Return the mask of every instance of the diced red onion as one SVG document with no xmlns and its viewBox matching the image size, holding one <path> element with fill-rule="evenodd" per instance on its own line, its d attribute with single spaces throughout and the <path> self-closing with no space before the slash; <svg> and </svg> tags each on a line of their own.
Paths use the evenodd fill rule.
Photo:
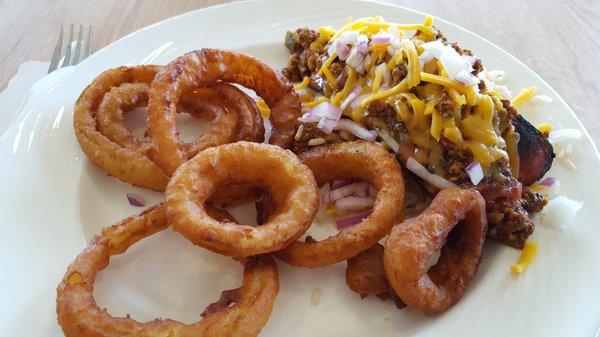
<svg viewBox="0 0 600 337">
<path fill-rule="evenodd" d="M 369 94 L 365 94 L 360 96 L 351 103 L 350 106 L 353 109 L 355 109 L 359 106 L 363 100 L 369 96 L 371 95 Z"/>
<path fill-rule="evenodd" d="M 324 185 L 321 191 L 321 201 L 322 205 L 326 205 L 330 203 L 331 202 L 329 199 L 329 194 L 331 189 L 331 185 L 328 183 Z"/>
<path fill-rule="evenodd" d="M 423 49 L 427 52 L 431 53 L 432 57 L 439 58 L 442 54 L 445 49 L 446 46 L 441 42 L 439 40 L 435 40 L 430 42 L 424 43 L 421 45 Z"/>
<path fill-rule="evenodd" d="M 359 124 L 349 119 L 344 118 L 339 120 L 334 130 L 343 130 L 348 132 L 354 135 L 359 138 L 369 141 L 375 141 L 377 137 L 377 133 L 373 131 L 367 129 L 363 127 Z"/>
<path fill-rule="evenodd" d="M 568 225 L 572 225 L 576 214 L 580 211 L 583 206 L 583 203 L 578 201 L 572 200 L 564 196 L 559 196 L 549 201 L 542 211 L 541 222 L 542 225 L 555 229 L 562 230 Z"/>
<path fill-rule="evenodd" d="M 419 57 L 420 63 L 422 67 L 428 62 L 434 59 L 434 55 L 429 50 L 425 50 Z"/>
<path fill-rule="evenodd" d="M 343 61 L 347 59 L 350 54 L 351 49 L 347 44 L 342 41 L 338 40 L 337 39 L 334 43 L 334 49 L 339 59 Z"/>
<path fill-rule="evenodd" d="M 340 180 L 334 180 L 331 184 L 331 189 L 337 189 L 344 186 L 348 185 L 352 183 L 352 180 L 348 179 L 344 179 Z"/>
<path fill-rule="evenodd" d="M 335 120 L 330 119 L 326 118 L 321 118 L 317 125 L 317 128 L 323 132 L 327 134 L 331 134 L 333 130 L 337 123 L 337 121 Z"/>
<path fill-rule="evenodd" d="M 389 44 L 392 40 L 394 36 L 392 34 L 386 33 L 380 33 L 372 36 L 371 41 L 372 44 Z"/>
<path fill-rule="evenodd" d="M 339 188 L 333 189 L 329 192 L 329 196 L 328 201 L 333 202 L 339 199 L 349 196 L 361 196 L 361 191 L 365 192 L 363 196 L 367 196 L 367 192 L 369 187 L 369 183 L 363 181 L 363 182 L 352 183 L 348 185 Z"/>
<path fill-rule="evenodd" d="M 550 131 L 548 139 L 553 146 L 560 145 L 572 141 L 580 139 L 582 136 L 582 132 L 578 129 L 562 129 L 558 130 Z"/>
<path fill-rule="evenodd" d="M 360 211 L 364 210 L 374 205 L 374 198 L 368 197 L 348 196 L 343 198 L 336 200 L 334 204 L 337 213 L 341 215 L 346 214 L 349 212 Z"/>
<path fill-rule="evenodd" d="M 145 206 L 145 202 L 143 198 L 139 195 L 136 193 L 135 193 L 129 192 L 131 193 L 127 193 L 126 196 L 130 205 L 137 207 L 143 207 Z"/>
<path fill-rule="evenodd" d="M 337 120 L 342 116 L 342 112 L 339 108 L 332 104 L 328 102 L 323 102 L 313 108 L 315 111 L 315 113 L 318 117 L 322 118 L 326 118 L 330 119 Z"/>
<path fill-rule="evenodd" d="M 372 214 L 372 210 L 371 210 L 357 214 L 351 215 L 350 216 L 336 219 L 335 220 L 337 226 L 340 230 L 357 224 L 360 223 L 367 218 Z"/>
<path fill-rule="evenodd" d="M 398 142 L 391 136 L 387 130 L 379 129 L 380 130 L 376 130 L 376 132 L 388 146 L 393 151 L 396 153 L 400 152 L 399 151 L 400 146 Z"/>
<path fill-rule="evenodd" d="M 454 188 L 458 186 L 440 176 L 430 173 L 426 168 L 413 158 L 409 157 L 406 162 L 406 168 L 415 174 L 422 179 L 436 187 L 440 189 L 449 188 Z"/>
<path fill-rule="evenodd" d="M 369 41 L 367 36 L 361 34 L 361 35 L 358 36 L 356 40 L 356 45 L 358 49 L 358 52 L 364 55 L 368 53 L 368 41 Z"/>
<path fill-rule="evenodd" d="M 272 133 L 273 126 L 269 118 L 263 118 L 264 130 L 265 130 L 264 139 L 263 143 L 268 143 L 271 137 Z"/>
<path fill-rule="evenodd" d="M 457 81 L 466 86 L 472 86 L 477 84 L 480 82 L 479 78 L 473 75 L 468 71 L 463 69 L 463 70 L 459 71 L 453 78 Z"/>
<path fill-rule="evenodd" d="M 474 66 L 477 60 L 475 57 L 468 55 L 464 54 L 460 56 L 468 63 L 472 66 Z"/>
<path fill-rule="evenodd" d="M 558 178 L 554 177 L 546 177 L 538 183 L 539 185 L 549 187 L 560 186 L 560 182 Z"/>
<path fill-rule="evenodd" d="M 344 111 L 348 105 L 352 103 L 358 96 L 360 93 L 361 89 L 362 89 L 360 85 L 356 85 L 351 91 L 346 98 L 340 105 L 340 111 Z"/>
<path fill-rule="evenodd" d="M 484 176 L 483 170 L 479 162 L 475 161 L 474 161 L 468 165 L 465 170 L 467 173 L 473 185 L 476 186 L 480 183 Z"/>
<path fill-rule="evenodd" d="M 300 122 L 307 123 L 314 123 L 319 121 L 320 119 L 320 117 L 316 115 L 314 110 L 312 109 L 305 113 L 298 119 Z"/>
<path fill-rule="evenodd" d="M 351 45 L 355 44 L 359 35 L 360 34 L 356 31 L 350 30 L 351 31 L 346 31 L 340 34 L 340 35 L 337 39 L 337 41 L 341 41 L 345 44 Z"/>
</svg>

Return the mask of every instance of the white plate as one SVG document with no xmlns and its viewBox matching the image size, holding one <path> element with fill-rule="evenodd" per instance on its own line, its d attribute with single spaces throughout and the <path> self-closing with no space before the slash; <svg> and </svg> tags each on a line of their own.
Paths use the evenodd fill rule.
<svg viewBox="0 0 600 337">
<path fill-rule="evenodd" d="M 73 102 L 95 75 L 106 69 L 124 64 L 165 63 L 189 50 L 205 47 L 218 47 L 246 51 L 278 67 L 285 65 L 288 54 L 282 43 L 285 31 L 303 26 L 342 25 L 348 16 L 358 17 L 382 14 L 389 22 L 422 22 L 423 14 L 399 7 L 358 1 L 287 1 L 265 0 L 237 3 L 205 9 L 176 17 L 145 28 L 122 39 L 99 51 L 80 65 L 62 81 L 49 90 L 39 101 L 29 102 L 0 142 L 0 248 L 0 335 L 25 337 L 62 336 L 55 318 L 55 288 L 71 260 L 100 228 L 140 211 L 126 203 L 125 194 L 136 189 L 107 176 L 91 165 L 81 151 L 72 131 Z M 272 315 L 261 336 L 578 336 L 596 336 L 600 321 L 600 228 L 592 215 L 600 206 L 597 202 L 599 155 L 587 134 L 573 160 L 579 169 L 570 172 L 557 163 L 550 173 L 562 179 L 562 193 L 586 204 L 568 231 L 559 232 L 537 227 L 534 237 L 540 244 L 539 252 L 526 274 L 515 277 L 507 269 L 518 257 L 520 251 L 488 242 L 480 272 L 465 296 L 455 307 L 439 317 L 428 317 L 410 310 L 399 311 L 391 304 L 372 298 L 362 300 L 345 286 L 344 277 L 345 263 L 314 270 L 291 268 L 280 263 L 281 289 Z M 149 320 L 155 317 L 169 317 L 187 322 L 195 321 L 204 306 L 218 298 L 221 290 L 237 287 L 241 279 L 241 267 L 231 260 L 195 247 L 176 233 L 167 230 L 136 245 L 126 254 L 113 259 L 107 270 L 100 275 L 95 294 L 98 302 L 115 315 L 130 313 L 138 320 Z M 533 85 L 555 102 L 528 116 L 535 123 L 550 121 L 558 127 L 584 128 L 561 98 L 539 77 L 523 64 L 481 37 L 438 19 L 435 24 L 443 29 L 449 39 L 475 51 L 489 69 L 505 69 L 508 83 L 514 91 Z M 163 198 L 160 194 L 137 189 L 150 204 Z M 310 300 L 312 290 L 319 288 L 322 293 L 320 304 L 312 306 Z"/>
</svg>

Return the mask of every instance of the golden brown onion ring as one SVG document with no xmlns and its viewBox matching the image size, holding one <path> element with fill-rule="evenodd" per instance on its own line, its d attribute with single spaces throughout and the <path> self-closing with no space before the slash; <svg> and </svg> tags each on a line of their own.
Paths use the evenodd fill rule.
<svg viewBox="0 0 600 337">
<path fill-rule="evenodd" d="M 83 151 L 91 161 L 109 175 L 137 186 L 149 188 L 158 191 L 164 190 L 168 180 L 167 175 L 153 162 L 144 154 L 132 149 L 123 147 L 107 138 L 98 130 L 95 115 L 97 109 L 104 96 L 113 88 L 125 83 L 149 83 L 153 80 L 157 70 L 158 66 L 138 66 L 134 67 L 121 67 L 105 71 L 93 80 L 91 84 L 86 87 L 75 104 L 74 119 L 74 128 L 77 139 Z"/>
<path fill-rule="evenodd" d="M 273 145 L 244 142 L 237 142 L 207 149 L 201 152 L 178 169 L 173 176 L 166 189 L 166 197 L 170 222 L 175 230 L 181 233 L 197 245 L 225 255 L 236 257 L 243 257 L 276 251 L 281 249 L 301 236 L 311 224 L 317 210 L 319 197 L 313 174 L 292 152 Z M 222 186 L 228 184 L 249 184 L 264 189 L 279 207 L 264 225 L 257 227 L 224 221 L 218 221 L 207 214 L 204 205 L 207 199 Z"/>
<path fill-rule="evenodd" d="M 93 286 L 97 273 L 108 265 L 111 256 L 123 253 L 136 242 L 166 228 L 168 224 L 164 205 L 159 204 L 136 216 L 130 217 L 111 227 L 106 228 L 93 238 L 88 246 L 71 264 L 57 290 L 57 311 L 59 323 L 66 337 L 100 337 L 145 336 L 149 337 L 170 336 L 245 336 L 252 337 L 257 336 L 271 314 L 273 303 L 279 288 L 277 267 L 273 259 L 269 256 L 252 257 L 243 261 L 244 269 L 243 284 L 239 289 L 223 292 L 228 295 L 229 302 L 227 306 L 217 305 L 209 306 L 203 315 L 204 319 L 192 324 L 185 324 L 169 319 L 157 319 L 150 322 L 142 323 L 128 317 L 114 317 L 98 307 L 93 297 Z"/>
<path fill-rule="evenodd" d="M 271 109 L 271 121 L 273 125 L 273 133 L 269 143 L 286 148 L 290 145 L 296 130 L 301 112 L 301 103 L 291 84 L 278 72 L 265 63 L 249 55 L 237 52 L 214 49 L 204 49 L 190 52 L 169 63 L 157 75 L 151 86 L 148 110 L 148 134 L 152 141 L 152 146 L 149 153 L 155 162 L 168 174 L 172 174 L 185 160 L 185 154 L 182 143 L 177 134 L 174 118 L 179 100 L 184 94 L 197 88 L 219 81 L 236 83 L 253 90 L 262 97 Z"/>
<path fill-rule="evenodd" d="M 307 267 L 321 267 L 346 260 L 369 248 L 386 235 L 397 221 L 401 221 L 404 201 L 404 185 L 400 166 L 393 156 L 381 147 L 370 142 L 361 141 L 339 143 L 317 147 L 301 154 L 299 159 L 313 171 L 319 186 L 331 181 L 341 179 L 360 179 L 371 183 L 378 191 L 371 215 L 360 223 L 344 229 L 335 235 L 322 241 L 308 242 L 296 242 L 276 253 L 276 257 L 292 265 Z"/>
<path fill-rule="evenodd" d="M 384 251 L 384 265 L 387 277 L 398 296 L 409 306 L 430 315 L 441 313 L 456 303 L 462 296 L 475 275 L 481 259 L 481 253 L 487 227 L 485 201 L 475 189 L 445 189 L 438 193 L 431 204 L 421 215 L 394 226 L 387 240 Z M 427 271 L 427 265 L 432 255 L 441 248 L 441 254 L 437 263 Z"/>
<path fill-rule="evenodd" d="M 186 95 L 179 104 L 179 111 L 185 111 L 198 118 L 206 118 L 212 120 L 210 130 L 192 142 L 184 144 L 186 157 L 191 157 L 205 148 L 235 141 L 238 131 L 238 116 L 233 109 L 227 106 L 227 102 L 219 97 L 216 91 L 211 88 L 203 88 Z M 114 88 L 104 96 L 96 113 L 96 117 L 98 124 L 98 130 L 109 139 L 124 147 L 136 150 L 141 153 L 145 153 L 148 144 L 146 140 L 140 140 L 125 126 L 123 113 L 144 105 L 147 101 L 147 95 L 150 85 L 146 83 L 125 83 Z M 240 97 L 247 96 L 240 91 Z M 231 86 L 235 90 L 239 90 Z"/>
</svg>

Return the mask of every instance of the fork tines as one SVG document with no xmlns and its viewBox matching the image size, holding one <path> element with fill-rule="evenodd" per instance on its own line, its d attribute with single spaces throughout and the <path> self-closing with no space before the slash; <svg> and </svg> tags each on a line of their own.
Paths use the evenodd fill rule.
<svg viewBox="0 0 600 337">
<path fill-rule="evenodd" d="M 87 40 L 83 41 L 83 25 L 79 25 L 79 29 L 77 39 L 73 42 L 74 26 L 72 23 L 70 26 L 68 39 L 64 56 L 61 58 L 63 39 L 64 35 L 63 26 L 61 23 L 58 39 L 56 44 L 54 50 L 48 72 L 49 73 L 60 67 L 75 65 L 86 58 L 91 54 L 92 46 L 92 25 L 88 29 Z M 82 54 L 82 48 L 84 49 Z"/>
</svg>

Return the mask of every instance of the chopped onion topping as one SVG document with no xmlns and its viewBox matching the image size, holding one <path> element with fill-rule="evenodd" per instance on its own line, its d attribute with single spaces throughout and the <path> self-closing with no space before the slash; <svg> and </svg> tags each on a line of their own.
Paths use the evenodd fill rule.
<svg viewBox="0 0 600 337">
<path fill-rule="evenodd" d="M 537 184 L 539 185 L 549 187 L 560 186 L 560 182 L 558 178 L 554 177 L 546 177 Z"/>
<path fill-rule="evenodd" d="M 344 111 L 348 105 L 354 102 L 359 95 L 361 90 L 362 89 L 360 85 L 356 85 L 351 91 L 346 98 L 340 105 L 340 111 Z"/>
<path fill-rule="evenodd" d="M 535 104 L 548 103 L 552 103 L 553 101 L 554 100 L 550 97 L 545 95 L 535 95 L 531 100 L 531 102 Z"/>
<path fill-rule="evenodd" d="M 458 186 L 440 176 L 430 173 L 426 168 L 413 158 L 409 157 L 406 163 L 406 168 L 415 174 L 422 179 L 426 181 L 436 187 L 440 189 L 449 188 L 454 188 Z"/>
<path fill-rule="evenodd" d="M 564 196 L 559 196 L 549 201 L 542 211 L 541 220 L 542 225 L 547 226 L 550 228 L 561 230 L 572 224 L 576 214 L 580 211 L 583 206 L 583 203 L 578 201 L 572 200 Z"/>
<path fill-rule="evenodd" d="M 352 180 L 348 179 L 344 179 L 340 180 L 335 180 L 331 183 L 331 187 L 332 189 L 336 189 L 350 184 L 352 183 Z"/>
<path fill-rule="evenodd" d="M 368 211 L 342 218 L 335 219 L 336 224 L 339 230 L 340 229 L 341 230 L 346 228 L 357 224 L 360 223 L 367 218 L 372 214 L 372 210 Z"/>
<path fill-rule="evenodd" d="M 321 118 L 317 125 L 317 128 L 327 134 L 331 134 L 333 130 L 337 123 L 337 121 L 332 119 L 326 118 Z"/>
<path fill-rule="evenodd" d="M 548 139 L 553 146 L 561 145 L 568 142 L 580 139 L 582 136 L 582 132 L 578 129 L 561 129 L 559 130 L 555 130 L 550 132 Z"/>
<path fill-rule="evenodd" d="M 359 124 L 349 119 L 340 119 L 336 125 L 335 130 L 343 130 L 348 132 L 354 135 L 359 138 L 369 141 L 375 141 L 378 135 L 374 131 L 368 130 Z"/>
<path fill-rule="evenodd" d="M 374 205 L 374 198 L 369 197 L 353 196 L 349 196 L 342 198 L 335 201 L 334 204 L 337 213 L 341 215 L 346 214 L 349 212 L 361 211 L 371 207 Z"/>
<path fill-rule="evenodd" d="M 381 139 L 387 144 L 390 149 L 396 153 L 400 152 L 399 151 L 400 146 L 398 142 L 391 136 L 387 130 L 379 129 L 375 131 Z"/>
<path fill-rule="evenodd" d="M 352 183 L 339 188 L 333 189 L 329 192 L 329 197 L 327 198 L 329 202 L 333 202 L 344 197 L 351 196 L 361 196 L 360 194 L 364 194 L 363 196 L 367 196 L 369 187 L 369 183 L 362 181 L 363 182 Z"/>
<path fill-rule="evenodd" d="M 372 44 L 389 44 L 392 40 L 394 37 L 394 35 L 387 33 L 380 33 L 372 36 L 371 41 Z"/>
<path fill-rule="evenodd" d="M 272 123 L 269 118 L 263 118 L 264 128 L 265 132 L 264 136 L 264 140 L 263 143 L 268 143 L 271 137 L 272 133 L 273 126 Z"/>
<path fill-rule="evenodd" d="M 467 173 L 473 185 L 476 186 L 479 184 L 484 177 L 484 174 L 481 166 L 479 162 L 475 161 L 474 161 L 468 165 L 465 170 Z"/>
<path fill-rule="evenodd" d="M 131 192 L 129 193 L 127 193 L 126 196 L 130 205 L 137 207 L 143 207 L 145 206 L 145 202 L 143 198 L 139 194 Z"/>
<path fill-rule="evenodd" d="M 471 86 L 480 82 L 479 78 L 471 74 L 474 71 L 473 66 L 476 60 L 475 58 L 467 55 L 461 55 L 449 45 L 445 45 L 437 40 L 436 41 L 428 42 L 421 45 L 425 51 L 424 53 L 428 53 L 439 60 L 447 74 L 449 78 L 452 78 L 467 86 Z M 429 58 L 428 54 L 426 57 Z"/>
<path fill-rule="evenodd" d="M 328 183 L 324 185 L 321 191 L 321 201 L 322 205 L 326 205 L 330 203 L 329 196 L 330 193 L 329 193 L 332 188 L 330 184 Z"/>
</svg>

